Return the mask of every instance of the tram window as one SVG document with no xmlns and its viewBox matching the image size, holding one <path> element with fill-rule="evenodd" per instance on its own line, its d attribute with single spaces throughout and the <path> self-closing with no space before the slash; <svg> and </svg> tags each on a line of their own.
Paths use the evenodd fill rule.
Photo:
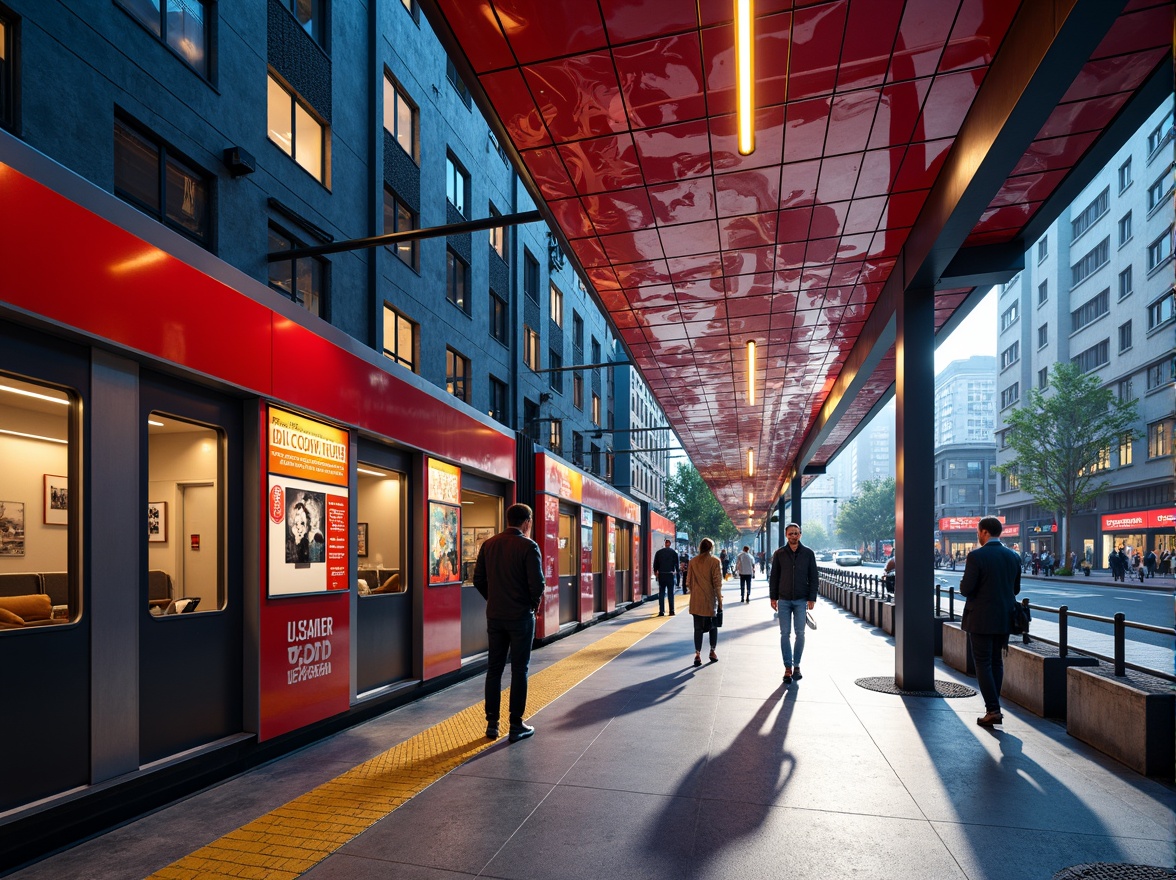
<svg viewBox="0 0 1176 880">
<path fill-rule="evenodd" d="M 408 592 L 409 581 L 405 567 L 405 530 L 406 476 L 386 467 L 360 462 L 357 467 L 357 531 L 354 537 L 358 556 L 358 590 L 361 597 L 377 597 L 387 594 L 402 594 Z"/>
<path fill-rule="evenodd" d="M 221 610 L 225 600 L 225 517 L 223 493 L 224 443 L 220 430 L 155 412 L 148 417 L 148 501 L 147 506 L 148 604 L 150 615 L 159 618 Z"/>
<path fill-rule="evenodd" d="M 558 526 L 558 547 L 559 575 L 564 578 L 579 574 L 579 549 L 576 539 L 577 529 L 575 516 L 561 511 L 559 515 Z"/>
<path fill-rule="evenodd" d="M 479 550 L 485 541 L 501 530 L 502 512 L 502 498 L 464 489 L 461 494 L 462 509 L 461 518 L 461 550 L 463 586 L 473 586 L 473 574 Z"/>
<path fill-rule="evenodd" d="M 80 615 L 77 535 L 80 529 L 76 466 L 77 450 L 72 447 L 77 410 L 75 394 L 0 373 L 0 499 L 0 632 L 71 622 Z"/>
</svg>

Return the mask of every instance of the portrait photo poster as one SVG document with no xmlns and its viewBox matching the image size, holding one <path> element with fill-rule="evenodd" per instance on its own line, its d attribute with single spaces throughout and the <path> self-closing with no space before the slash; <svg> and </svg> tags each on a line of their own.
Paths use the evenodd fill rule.
<svg viewBox="0 0 1176 880">
<path fill-rule="evenodd" d="M 346 489 L 281 475 L 269 474 L 268 557 L 268 595 L 297 595 L 347 589 L 347 561 L 348 529 Z"/>
<path fill-rule="evenodd" d="M 43 523 L 47 525 L 68 525 L 68 482 L 67 477 L 58 475 L 44 474 L 44 494 Z"/>
</svg>

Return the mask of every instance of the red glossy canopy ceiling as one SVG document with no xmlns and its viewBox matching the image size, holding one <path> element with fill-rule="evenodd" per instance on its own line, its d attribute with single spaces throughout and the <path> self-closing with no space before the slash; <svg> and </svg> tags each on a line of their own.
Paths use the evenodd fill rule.
<svg viewBox="0 0 1176 880">
<path fill-rule="evenodd" d="M 747 526 L 750 494 L 760 515 L 778 495 L 890 276 L 1021 4 L 1015 0 L 886 0 L 814 2 L 762 1 L 756 5 L 756 150 L 746 157 L 735 148 L 732 3 L 728 0 L 424 0 L 443 38 L 464 55 L 540 199 L 547 207 L 690 456 L 739 527 Z M 966 246 L 1013 241 L 1170 50 L 1172 3 L 1135 0 L 1125 8 L 968 237 Z M 893 384 L 895 359 L 887 352 L 808 461 L 825 463 Z M 936 292 L 937 329 L 945 323 L 970 294 L 968 288 Z M 757 342 L 756 404 L 748 404 L 746 342 Z M 746 476 L 747 450 L 755 449 L 756 476 Z"/>
</svg>

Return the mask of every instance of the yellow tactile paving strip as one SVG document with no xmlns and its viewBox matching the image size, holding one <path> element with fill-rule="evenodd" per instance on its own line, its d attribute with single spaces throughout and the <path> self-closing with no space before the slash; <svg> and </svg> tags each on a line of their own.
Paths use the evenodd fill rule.
<svg viewBox="0 0 1176 880">
<path fill-rule="evenodd" d="M 273 880 L 298 877 L 444 775 L 493 744 L 485 738 L 484 704 L 479 702 L 360 765 L 151 875 L 162 880 L 214 880 L 218 878 L 255 878 Z M 669 620 L 652 613 L 644 616 L 528 678 L 528 718 Z"/>
</svg>

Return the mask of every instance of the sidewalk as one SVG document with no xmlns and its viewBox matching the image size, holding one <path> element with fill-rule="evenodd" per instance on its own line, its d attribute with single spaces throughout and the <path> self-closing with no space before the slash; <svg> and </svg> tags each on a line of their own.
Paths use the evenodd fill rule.
<svg viewBox="0 0 1176 880">
<path fill-rule="evenodd" d="M 822 600 L 815 611 L 820 628 L 808 632 L 801 682 L 782 685 L 778 627 L 767 601 L 766 581 L 757 578 L 751 604 L 738 603 L 738 583 L 725 585 L 726 619 L 718 643 L 719 662 L 693 668 L 692 619 L 686 614 L 658 619 L 654 601 L 534 652 L 533 675 L 600 650 L 600 642 L 638 626 L 648 633 L 532 715 L 536 736 L 513 745 L 501 739 L 436 781 L 302 875 L 317 880 L 395 877 L 407 880 L 451 880 L 475 876 L 544 880 L 703 880 L 858 877 L 873 880 L 1040 880 L 1072 865 L 1095 863 L 1173 865 L 1175 788 L 1140 776 L 1066 735 L 1062 727 L 1008 704 L 1002 729 L 985 730 L 974 723 L 983 708 L 979 695 L 954 699 L 901 697 L 863 689 L 856 679 L 894 675 L 893 640 Z M 480 700 L 482 678 L 473 678 L 162 810 L 15 874 L 19 880 L 72 877 L 113 880 L 144 876 L 282 805 Z M 936 661 L 936 679 L 975 684 Z"/>
</svg>

